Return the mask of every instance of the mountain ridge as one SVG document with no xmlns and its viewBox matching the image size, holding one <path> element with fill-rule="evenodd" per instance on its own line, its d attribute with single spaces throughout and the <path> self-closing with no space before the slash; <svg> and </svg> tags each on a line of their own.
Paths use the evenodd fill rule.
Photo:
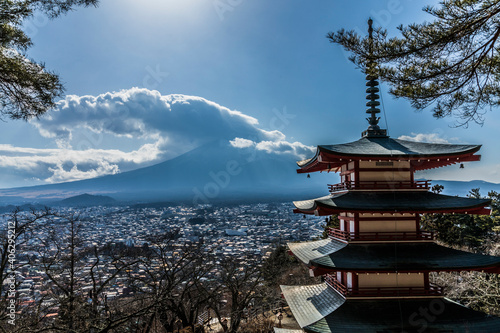
<svg viewBox="0 0 500 333">
<path fill-rule="evenodd" d="M 264 198 L 269 197 L 278 197 L 289 198 L 298 191 L 313 195 L 321 195 L 326 188 L 325 183 L 337 182 L 337 176 L 317 175 L 308 179 L 303 175 L 297 175 L 295 162 L 297 158 L 291 154 L 275 154 L 257 150 L 253 147 L 245 148 L 235 148 L 226 141 L 214 141 L 171 159 L 154 165 L 112 175 L 70 182 L 5 189 L 0 189 L 0 200 L 14 197 L 35 200 L 55 200 L 86 193 L 97 195 L 108 195 L 118 200 L 170 200 L 174 199 L 196 203 L 207 203 L 218 200 L 254 198 L 260 195 Z"/>
<path fill-rule="evenodd" d="M 226 141 L 214 141 L 166 161 L 146 167 L 111 175 L 70 182 L 5 189 L 0 189 L 0 204 L 35 202 L 51 202 L 84 194 L 109 196 L 119 201 L 180 201 L 195 204 L 211 203 L 219 201 L 272 200 L 304 200 L 328 194 L 326 185 L 339 182 L 338 174 L 314 173 L 308 178 L 304 175 L 296 173 L 296 156 L 289 153 L 276 154 L 258 150 L 254 147 L 242 148 L 233 147 Z M 440 184 L 444 186 L 444 194 L 465 196 L 472 188 L 481 188 L 481 194 L 486 195 L 489 190 L 500 191 L 500 185 L 479 180 L 466 182 L 458 181 L 432 180 L 432 185 Z"/>
</svg>

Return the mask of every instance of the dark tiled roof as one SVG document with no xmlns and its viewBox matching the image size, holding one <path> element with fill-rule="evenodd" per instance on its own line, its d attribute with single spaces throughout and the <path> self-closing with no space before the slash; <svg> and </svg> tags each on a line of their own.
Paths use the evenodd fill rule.
<svg viewBox="0 0 500 333">
<path fill-rule="evenodd" d="M 499 332 L 500 318 L 489 316 L 483 313 L 472 310 L 445 298 L 409 299 L 346 300 L 323 282 L 317 285 L 301 286 L 281 286 L 285 298 L 295 318 L 301 327 L 307 332 L 327 333 L 334 332 L 453 332 Z"/>
<path fill-rule="evenodd" d="M 302 327 L 315 323 L 334 311 L 342 305 L 346 301 L 343 297 L 325 283 L 315 285 L 295 286 L 281 286 L 282 292 L 298 324 Z"/>
<path fill-rule="evenodd" d="M 349 300 L 336 310 L 324 318 L 310 325 L 303 327 L 306 332 L 326 333 L 337 332 L 432 332 L 500 332 L 500 318 L 489 316 L 483 313 L 472 310 L 445 298 L 432 298 L 434 299 L 392 300 Z"/>
<path fill-rule="evenodd" d="M 474 269 L 478 269 L 490 267 L 500 267 L 500 257 L 477 254 L 456 250 L 428 242 L 349 244 L 331 253 L 318 257 L 318 252 L 314 248 L 314 242 L 305 242 L 300 246 L 294 243 L 292 248 L 301 253 L 300 260 L 307 264 L 318 267 L 342 270 L 363 271 L 428 271 Z"/>
<path fill-rule="evenodd" d="M 404 192 L 396 191 L 350 191 L 343 193 L 330 195 L 315 199 L 300 201 L 295 201 L 294 204 L 300 211 L 307 212 L 314 211 L 318 206 L 323 208 L 353 212 L 357 211 L 390 212 L 406 211 L 421 212 L 437 212 L 445 210 L 453 210 L 462 211 L 471 208 L 476 208 L 488 206 L 492 200 L 484 199 L 467 198 L 437 194 L 425 191 Z"/>
<path fill-rule="evenodd" d="M 395 139 L 384 137 L 380 138 L 365 138 L 349 143 L 333 145 L 322 145 L 318 146 L 318 150 L 328 152 L 335 154 L 359 156 L 360 155 L 386 157 L 430 156 L 437 155 L 442 156 L 469 153 L 479 150 L 481 145 L 444 144 L 418 142 Z"/>
</svg>

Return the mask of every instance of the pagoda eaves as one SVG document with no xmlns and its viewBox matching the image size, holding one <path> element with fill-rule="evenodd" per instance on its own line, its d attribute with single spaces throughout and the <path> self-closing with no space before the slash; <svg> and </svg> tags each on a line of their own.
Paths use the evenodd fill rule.
<svg viewBox="0 0 500 333">
<path fill-rule="evenodd" d="M 301 261 L 313 270 L 314 276 L 344 271 L 360 273 L 374 272 L 379 273 L 399 273 L 453 271 L 475 270 L 496 273 L 500 273 L 500 257 L 491 256 L 466 252 L 449 248 L 430 242 L 369 243 L 361 244 L 347 244 L 337 240 L 323 239 L 324 240 L 288 244 L 290 251 Z M 398 253 L 397 257 L 392 256 L 396 252 Z"/>
<path fill-rule="evenodd" d="M 393 139 L 389 137 L 364 137 L 359 140 L 349 143 L 334 145 L 321 145 L 317 147 L 316 153 L 313 158 L 297 162 L 298 167 L 297 173 L 307 173 L 319 171 L 339 171 L 342 166 L 353 161 L 377 161 L 392 162 L 408 161 L 413 171 L 436 168 L 463 162 L 480 161 L 480 155 L 474 155 L 481 147 L 481 145 L 469 145 L 447 144 L 417 142 L 397 139 Z"/>
<path fill-rule="evenodd" d="M 436 194 L 432 192 L 423 191 L 348 191 L 329 195 L 321 198 L 293 202 L 296 208 L 295 213 L 309 214 L 319 216 L 326 216 L 343 212 L 347 212 L 368 213 L 372 212 L 383 213 L 460 213 L 484 215 L 490 215 L 490 209 L 485 207 L 491 204 L 491 199 L 484 199 L 468 198 Z"/>
</svg>

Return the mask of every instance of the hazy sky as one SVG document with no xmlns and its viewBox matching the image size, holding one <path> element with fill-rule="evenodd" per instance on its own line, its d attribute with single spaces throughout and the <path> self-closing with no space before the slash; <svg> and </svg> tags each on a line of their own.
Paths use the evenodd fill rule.
<svg viewBox="0 0 500 333">
<path fill-rule="evenodd" d="M 241 147 L 251 145 L 269 152 L 287 152 L 301 158 L 309 155 L 313 146 L 354 141 L 366 127 L 364 76 L 347 58 L 340 46 L 329 43 L 325 34 L 343 28 L 365 33 L 367 17 L 373 17 L 376 26 L 382 26 L 397 35 L 397 25 L 432 19 L 420 10 L 425 2 L 406 0 L 367 1 L 323 0 L 310 1 L 288 0 L 102 0 L 98 8 L 79 9 L 52 21 L 37 15 L 25 26 L 34 43 L 28 54 L 60 75 L 66 87 L 66 99 L 40 120 L 28 123 L 10 120 L 0 124 L 0 188 L 40 184 L 87 178 L 129 170 L 160 162 L 215 139 L 228 140 Z M 406 100 L 395 100 L 387 94 L 387 87 L 381 86 L 386 115 L 380 124 L 387 122 L 391 138 L 405 136 L 419 140 L 438 142 L 483 144 L 481 162 L 467 164 L 465 170 L 454 166 L 421 175 L 426 178 L 467 180 L 476 179 L 499 182 L 500 150 L 497 144 L 500 110 L 487 111 L 485 125 L 454 128 L 455 119 L 435 120 L 429 111 L 415 113 Z"/>
</svg>

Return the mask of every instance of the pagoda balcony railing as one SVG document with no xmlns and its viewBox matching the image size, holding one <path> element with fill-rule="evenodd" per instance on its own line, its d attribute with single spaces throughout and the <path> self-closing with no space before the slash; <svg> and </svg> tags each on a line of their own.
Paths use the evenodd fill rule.
<svg viewBox="0 0 500 333">
<path fill-rule="evenodd" d="M 414 232 L 348 232 L 340 230 L 336 228 L 327 228 L 328 233 L 329 237 L 345 241 L 400 241 L 427 240 L 434 240 L 434 233 L 426 231 Z"/>
<path fill-rule="evenodd" d="M 334 275 L 325 275 L 325 282 L 345 297 L 396 297 L 401 296 L 405 297 L 412 296 L 442 296 L 444 292 L 444 287 L 430 283 L 428 288 L 422 287 L 368 287 L 350 288 L 339 282 Z"/>
<path fill-rule="evenodd" d="M 348 181 L 336 184 L 328 184 L 329 190 L 332 193 L 345 190 L 372 190 L 413 189 L 429 189 L 431 184 L 430 180 L 419 180 L 415 181 Z"/>
</svg>

